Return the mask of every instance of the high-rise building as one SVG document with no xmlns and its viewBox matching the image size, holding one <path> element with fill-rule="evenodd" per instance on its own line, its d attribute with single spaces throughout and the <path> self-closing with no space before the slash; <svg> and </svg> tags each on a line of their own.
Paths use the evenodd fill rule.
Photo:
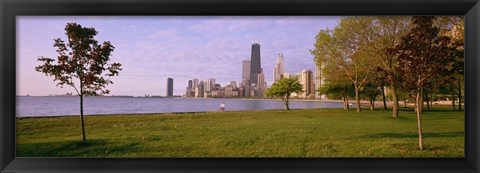
<svg viewBox="0 0 480 173">
<path fill-rule="evenodd" d="M 236 81 L 231 81 L 230 84 L 233 88 L 235 91 L 237 89 L 237 85 Z"/>
<path fill-rule="evenodd" d="M 245 83 L 244 87 L 244 91 L 243 96 L 246 97 L 250 97 L 251 95 L 250 96 L 251 85 L 249 80 L 246 80 Z"/>
<path fill-rule="evenodd" d="M 258 82 L 258 75 L 261 71 L 261 63 L 260 48 L 260 44 L 258 43 L 254 43 L 253 45 L 252 43 L 251 55 L 250 74 L 250 83 L 253 84 L 257 84 Z"/>
<path fill-rule="evenodd" d="M 266 91 L 265 77 L 263 73 L 263 69 L 258 75 L 258 83 L 256 89 L 257 91 L 255 95 L 257 97 L 264 97 L 265 89 Z"/>
<path fill-rule="evenodd" d="M 290 73 L 283 73 L 283 77 L 286 78 L 291 78 L 292 76 L 292 74 Z"/>
<path fill-rule="evenodd" d="M 207 80 L 207 83 L 206 81 L 204 88 L 205 86 L 205 91 L 213 91 L 214 89 L 215 83 L 215 79 L 213 78 L 211 78 Z"/>
<path fill-rule="evenodd" d="M 202 98 L 204 97 L 204 93 L 205 89 L 203 79 L 198 85 L 198 92 L 197 97 Z"/>
<path fill-rule="evenodd" d="M 284 65 L 283 60 L 284 62 L 284 58 L 283 54 L 278 54 L 278 56 L 276 62 L 274 66 L 273 77 L 273 83 L 277 82 L 276 81 L 281 79 L 282 75 L 284 72 Z"/>
<path fill-rule="evenodd" d="M 196 99 L 199 95 L 198 85 L 199 83 L 198 78 L 194 78 L 193 81 L 193 89 L 192 89 L 194 92 L 194 96 Z"/>
<path fill-rule="evenodd" d="M 198 86 L 199 82 L 197 78 L 194 78 L 193 81 L 193 89 L 198 88 Z"/>
<path fill-rule="evenodd" d="M 188 81 L 188 85 L 187 89 L 193 89 L 193 85 L 192 80 L 190 80 Z"/>
<path fill-rule="evenodd" d="M 167 84 L 166 88 L 167 88 L 166 92 L 166 96 L 169 97 L 173 97 L 173 78 L 167 78 Z"/>
<path fill-rule="evenodd" d="M 299 75 L 299 80 L 303 87 L 301 96 L 305 98 L 309 98 L 315 94 L 314 80 L 313 73 L 311 70 L 302 70 L 300 76 Z"/>
<path fill-rule="evenodd" d="M 250 80 L 250 69 L 251 61 L 242 61 L 242 83 L 245 83 L 246 80 Z"/>
</svg>

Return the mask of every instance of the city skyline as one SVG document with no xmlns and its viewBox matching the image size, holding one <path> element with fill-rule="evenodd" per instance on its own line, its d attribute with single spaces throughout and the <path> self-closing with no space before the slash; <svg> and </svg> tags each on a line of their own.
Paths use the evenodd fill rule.
<svg viewBox="0 0 480 173">
<path fill-rule="evenodd" d="M 313 47 L 316 35 L 321 29 L 334 28 L 339 17 L 326 16 L 302 17 L 283 17 L 279 16 L 267 17 L 196 16 L 142 17 L 75 17 L 53 16 L 46 17 L 32 16 L 21 16 L 17 21 L 17 95 L 37 95 L 60 94 L 75 92 L 72 88 L 67 87 L 61 88 L 56 86 L 52 79 L 40 73 L 33 71 L 34 67 L 41 64 L 35 60 L 40 56 L 56 58 L 57 55 L 53 46 L 53 38 L 66 38 L 63 28 L 68 22 L 76 22 L 85 27 L 93 27 L 99 32 L 96 38 L 99 42 L 110 41 L 116 47 L 111 58 L 112 62 L 122 63 L 124 69 L 119 76 L 112 78 L 114 84 L 106 87 L 111 91 L 111 95 L 125 95 L 142 96 L 146 94 L 151 95 L 164 95 L 166 90 L 166 80 L 169 76 L 175 80 L 173 95 L 183 95 L 189 80 L 196 78 L 205 82 L 210 78 L 215 78 L 217 82 L 223 86 L 228 85 L 231 81 L 242 82 L 242 61 L 250 60 L 251 46 L 253 42 L 252 36 L 259 35 L 258 40 L 261 46 L 261 65 L 266 82 L 271 86 L 273 77 L 272 71 L 279 53 L 284 54 L 285 58 L 285 72 L 294 74 L 305 69 L 314 70 L 313 56 L 309 52 Z"/>
</svg>

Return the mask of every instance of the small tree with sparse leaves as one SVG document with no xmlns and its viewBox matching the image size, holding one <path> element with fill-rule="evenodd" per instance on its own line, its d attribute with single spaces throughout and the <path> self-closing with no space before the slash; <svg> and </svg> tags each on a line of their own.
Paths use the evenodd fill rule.
<svg viewBox="0 0 480 173">
<path fill-rule="evenodd" d="M 105 89 L 106 85 L 114 83 L 110 79 L 111 76 L 118 75 L 121 70 L 121 63 L 109 63 L 111 54 L 115 47 L 108 41 L 102 43 L 104 44 L 99 45 L 97 40 L 94 39 L 98 32 L 93 28 L 87 28 L 75 23 L 68 23 L 65 28 L 65 32 L 68 38 L 68 42 L 66 44 L 61 38 L 54 39 L 54 45 L 52 45 L 58 49 L 56 51 L 59 55 L 56 60 L 52 58 L 42 57 L 37 59 L 45 64 L 36 67 L 35 70 L 49 76 L 53 76 L 55 81 L 57 81 L 57 86 L 69 86 L 73 87 L 80 98 L 80 109 L 82 133 L 82 139 L 83 143 L 86 143 L 83 108 L 83 96 L 97 96 L 101 94 L 108 94 L 109 90 Z"/>
<path fill-rule="evenodd" d="M 398 64 L 395 69 L 400 75 L 398 76 L 401 84 L 401 88 L 409 92 L 411 96 L 415 99 L 415 106 L 417 114 L 417 120 L 419 140 L 419 149 L 423 150 L 423 142 L 421 116 L 422 113 L 421 106 L 423 104 L 422 97 L 423 90 L 431 79 L 442 76 L 448 75 L 452 75 L 454 71 L 455 57 L 452 53 L 452 47 L 449 47 L 450 42 L 450 38 L 439 35 L 439 28 L 433 26 L 433 24 L 435 17 L 429 16 L 417 16 L 412 18 L 414 26 L 410 32 L 402 38 L 401 43 L 394 48 L 389 50 L 389 54 L 398 58 Z"/>
</svg>

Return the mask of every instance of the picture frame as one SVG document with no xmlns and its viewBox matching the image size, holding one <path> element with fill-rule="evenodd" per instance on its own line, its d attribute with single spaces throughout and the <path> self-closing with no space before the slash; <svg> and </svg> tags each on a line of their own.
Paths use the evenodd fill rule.
<svg viewBox="0 0 480 173">
<path fill-rule="evenodd" d="M 227 1 L 217 0 L 196 1 L 192 0 L 178 0 L 174 1 L 164 0 L 107 0 L 103 1 L 75 0 L 62 1 L 58 0 L 0 0 L 0 7 L 1 44 L 0 73 L 0 171 L 5 172 L 301 172 L 455 172 L 479 172 L 480 166 L 479 122 L 478 100 L 480 96 L 478 92 L 479 73 L 478 68 L 480 64 L 477 57 L 480 57 L 479 43 L 480 39 L 480 3 L 476 0 L 459 1 L 455 0 L 304 0 L 297 1 L 291 0 L 231 0 Z M 119 16 L 126 15 L 146 16 L 151 15 L 230 15 L 247 16 L 292 15 L 296 16 L 315 15 L 465 15 L 465 62 L 465 101 L 467 105 L 465 109 L 465 158 L 456 159 L 450 158 L 184 158 L 68 158 L 15 158 L 15 94 L 16 86 L 15 78 L 16 68 L 15 64 L 16 44 L 16 16 L 44 15 L 48 16 L 59 15 L 78 15 L 82 16 L 109 15 Z"/>
</svg>

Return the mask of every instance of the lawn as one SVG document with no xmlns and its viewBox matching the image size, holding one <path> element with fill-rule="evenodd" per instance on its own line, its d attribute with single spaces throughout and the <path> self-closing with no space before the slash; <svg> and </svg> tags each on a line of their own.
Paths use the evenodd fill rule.
<svg viewBox="0 0 480 173">
<path fill-rule="evenodd" d="M 418 140 L 416 116 L 412 110 L 402 110 L 398 119 L 392 119 L 388 110 L 365 110 L 361 113 L 356 113 L 354 109 L 347 111 L 340 109 L 308 109 L 286 111 L 282 110 L 262 111 L 213 112 L 205 113 L 179 114 L 129 115 L 85 116 L 87 144 L 81 144 L 80 116 L 41 118 L 17 118 L 17 157 L 464 157 L 464 112 L 447 110 L 439 110 L 425 111 L 423 115 L 423 125 L 425 150 L 418 150 Z"/>
</svg>

